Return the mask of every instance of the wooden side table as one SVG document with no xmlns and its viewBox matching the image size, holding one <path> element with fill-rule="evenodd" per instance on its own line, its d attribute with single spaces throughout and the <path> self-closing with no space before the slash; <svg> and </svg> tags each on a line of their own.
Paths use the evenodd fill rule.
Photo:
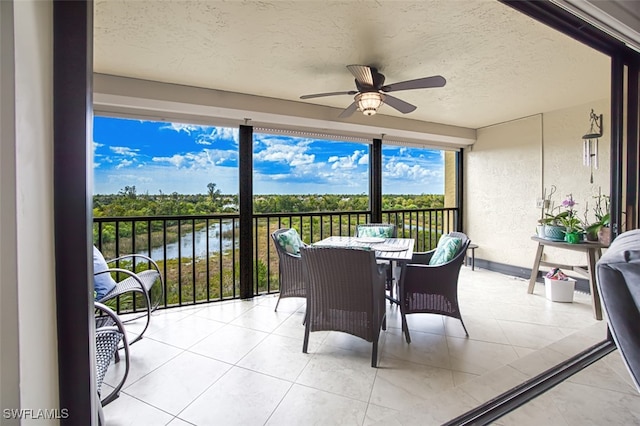
<svg viewBox="0 0 640 426">
<path fill-rule="evenodd" d="M 544 266 L 557 267 L 577 272 L 588 278 L 591 295 L 594 318 L 598 320 L 602 320 L 602 313 L 600 297 L 596 284 L 596 263 L 601 256 L 601 249 L 609 246 L 596 242 L 584 242 L 576 244 L 571 244 L 561 241 L 553 241 L 534 236 L 530 238 L 537 242 L 538 246 L 528 288 L 528 293 L 532 294 L 534 289 L 540 266 Z M 543 252 L 545 246 L 549 246 L 576 251 L 581 251 L 586 253 L 587 259 L 587 266 L 566 265 L 542 261 Z"/>
</svg>

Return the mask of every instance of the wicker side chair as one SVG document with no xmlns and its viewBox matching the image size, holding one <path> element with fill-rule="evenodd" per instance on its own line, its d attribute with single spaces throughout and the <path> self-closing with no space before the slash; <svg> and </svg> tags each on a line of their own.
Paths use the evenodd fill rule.
<svg viewBox="0 0 640 426">
<path fill-rule="evenodd" d="M 139 294 L 144 301 L 144 311 L 140 314 L 123 322 L 127 323 L 143 317 L 145 318 L 145 323 L 143 329 L 132 338 L 129 344 L 133 344 L 142 338 L 149 325 L 151 317 L 151 313 L 156 309 L 163 298 L 164 284 L 160 269 L 156 262 L 147 256 L 139 254 L 128 254 L 109 260 L 105 261 L 107 265 L 118 265 L 120 261 L 131 259 L 132 263 L 131 270 L 115 267 L 102 268 L 94 271 L 94 278 L 106 274 L 110 277 L 112 272 L 125 277 L 125 278 L 115 283 L 113 289 L 106 294 L 96 299 L 97 302 L 105 303 L 127 293 Z M 134 272 L 136 262 L 140 263 L 138 259 L 149 264 L 149 269 L 139 272 Z M 97 248 L 94 248 L 94 269 L 95 267 L 95 257 Z M 152 298 L 152 292 L 157 294 Z"/>
<path fill-rule="evenodd" d="M 288 251 L 281 242 L 280 236 L 285 233 L 298 233 L 292 228 L 283 228 L 275 231 L 271 234 L 279 259 L 279 297 L 274 310 L 276 311 L 281 299 L 289 297 L 306 297 L 306 289 L 302 269 L 302 263 L 300 255 L 293 250 L 293 253 Z M 300 240 L 300 247 L 304 247 L 307 245 Z"/>
<path fill-rule="evenodd" d="M 378 342 L 381 328 L 386 331 L 385 290 L 385 275 L 377 266 L 374 251 L 352 248 L 326 247 L 302 247 L 301 253 L 305 282 L 307 286 L 307 300 L 303 352 L 307 353 L 310 332 L 328 330 L 344 332 L 361 338 L 373 344 L 372 351 L 371 366 L 376 368 L 378 357 Z"/>
<path fill-rule="evenodd" d="M 396 225 L 387 223 L 369 223 L 367 224 L 359 224 L 356 228 L 356 237 L 368 237 L 391 238 L 397 238 L 397 229 Z M 377 264 L 384 265 L 386 272 L 386 282 L 385 287 L 389 294 L 390 305 L 394 300 L 394 280 L 393 273 L 394 265 L 391 261 L 379 260 Z"/>
<path fill-rule="evenodd" d="M 356 228 L 356 237 L 374 237 L 397 238 L 397 230 L 396 225 L 387 223 L 369 223 L 365 224 L 358 224 Z"/>
<path fill-rule="evenodd" d="M 105 425 L 104 415 L 102 407 L 108 404 L 117 398 L 127 378 L 129 370 L 129 347 L 126 336 L 126 332 L 123 324 L 117 315 L 108 306 L 95 301 L 96 319 L 95 341 L 96 347 L 96 388 L 99 401 L 98 408 L 98 415 L 99 425 Z M 115 362 L 121 362 L 120 356 L 118 350 L 121 345 L 124 353 L 124 360 L 125 364 L 124 371 L 119 381 L 109 393 L 105 395 L 102 391 L 102 386 L 106 374 L 112 360 L 115 358 Z"/>
<path fill-rule="evenodd" d="M 460 312 L 458 300 L 458 282 L 459 274 L 470 240 L 464 233 L 452 232 L 448 236 L 460 238 L 461 243 L 453 258 L 445 263 L 437 265 L 430 265 L 429 262 L 436 251 L 435 249 L 428 252 L 415 253 L 411 263 L 402 266 L 400 281 L 400 292 L 399 296 L 403 330 L 407 343 L 411 342 L 406 315 L 417 313 L 429 313 L 449 316 L 460 320 L 467 337 L 468 333 Z"/>
</svg>

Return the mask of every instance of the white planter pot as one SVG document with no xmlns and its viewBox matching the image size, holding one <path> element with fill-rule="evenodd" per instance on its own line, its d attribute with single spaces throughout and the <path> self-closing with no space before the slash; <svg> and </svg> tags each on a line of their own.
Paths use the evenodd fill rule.
<svg viewBox="0 0 640 426">
<path fill-rule="evenodd" d="M 576 280 L 572 278 L 568 278 L 568 280 L 553 280 L 546 277 L 544 278 L 545 284 L 545 295 L 547 299 L 556 302 L 566 302 L 571 303 L 573 300 Z"/>
</svg>

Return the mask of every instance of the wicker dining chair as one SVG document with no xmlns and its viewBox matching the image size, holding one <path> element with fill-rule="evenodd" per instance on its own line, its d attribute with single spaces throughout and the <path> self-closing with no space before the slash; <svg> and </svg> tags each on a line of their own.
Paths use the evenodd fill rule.
<svg viewBox="0 0 640 426">
<path fill-rule="evenodd" d="M 106 279 L 112 281 L 109 291 L 105 295 L 97 294 L 96 302 L 105 303 L 127 293 L 138 294 L 144 302 L 144 310 L 141 314 L 126 320 L 125 323 L 144 317 L 145 323 L 143 329 L 128 343 L 133 344 L 142 338 L 149 325 L 152 312 L 156 309 L 163 298 L 164 284 L 160 269 L 156 262 L 147 256 L 139 254 L 128 254 L 109 260 L 105 260 L 100 251 L 94 245 L 94 282 L 97 283 Z M 149 264 L 149 269 L 134 273 L 137 259 Z M 131 259 L 131 269 L 108 267 L 113 264 L 119 265 L 121 261 Z M 113 272 L 126 277 L 117 282 L 110 277 Z M 151 297 L 153 292 L 157 293 L 155 297 Z"/>
<path fill-rule="evenodd" d="M 366 224 L 359 224 L 356 228 L 356 237 L 367 237 L 390 238 L 397 238 L 397 229 L 396 225 L 387 223 L 368 223 Z M 382 260 L 378 260 L 377 263 L 384 266 L 386 273 L 386 280 L 385 287 L 389 294 L 390 303 L 393 303 L 394 299 L 394 281 L 393 272 L 394 266 L 393 262 Z"/>
<path fill-rule="evenodd" d="M 411 342 L 406 315 L 417 313 L 430 313 L 448 316 L 459 319 L 468 338 L 468 333 L 461 314 L 458 301 L 458 282 L 459 274 L 470 240 L 464 233 L 452 232 L 446 236 L 460 239 L 460 243 L 452 258 L 441 264 L 431 265 L 430 262 L 436 253 L 438 249 L 420 253 L 414 253 L 412 262 L 401 267 L 399 296 L 402 321 L 402 327 L 407 343 Z"/>
<path fill-rule="evenodd" d="M 374 237 L 393 238 L 397 238 L 397 230 L 396 225 L 387 223 L 369 223 L 365 224 L 358 224 L 356 228 L 356 237 Z"/>
<path fill-rule="evenodd" d="M 271 234 L 279 259 L 279 296 L 274 310 L 276 311 L 281 299 L 289 297 L 306 297 L 306 289 L 302 269 L 302 263 L 299 251 L 300 247 L 305 247 L 306 245 L 300 238 L 297 232 L 294 228 L 283 228 L 275 231 Z M 292 237 L 297 239 L 293 245 L 287 244 Z"/>
<path fill-rule="evenodd" d="M 307 286 L 305 328 L 303 352 L 307 353 L 310 332 L 328 330 L 344 332 L 361 338 L 372 343 L 371 367 L 376 367 L 378 358 L 378 342 L 381 328 L 386 331 L 385 290 L 385 273 L 379 270 L 375 258 L 375 252 L 356 248 L 326 247 L 310 247 L 301 247 L 301 255 L 305 282 Z"/>
<path fill-rule="evenodd" d="M 99 425 L 105 425 L 104 415 L 102 407 L 108 404 L 120 396 L 119 394 L 127 379 L 130 364 L 129 359 L 129 347 L 124 326 L 122 322 L 114 311 L 107 306 L 99 302 L 95 302 L 96 318 L 95 340 L 96 348 L 96 389 L 98 396 L 99 403 L 97 408 L 98 414 Z M 123 348 L 124 360 L 124 370 L 118 382 L 108 394 L 102 393 L 102 388 L 103 382 L 112 360 L 116 362 L 122 362 L 119 353 L 119 348 Z"/>
</svg>

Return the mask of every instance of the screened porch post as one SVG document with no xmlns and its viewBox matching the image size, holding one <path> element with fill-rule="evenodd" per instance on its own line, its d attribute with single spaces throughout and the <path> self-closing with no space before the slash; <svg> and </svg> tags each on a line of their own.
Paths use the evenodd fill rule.
<svg viewBox="0 0 640 426">
<path fill-rule="evenodd" d="M 371 213 L 370 222 L 373 223 L 382 223 L 382 139 L 373 139 L 370 147 L 369 186 L 369 197 L 370 201 L 369 205 Z"/>
<path fill-rule="evenodd" d="M 252 179 L 253 173 L 253 165 L 252 161 L 253 151 L 253 126 L 241 125 L 239 127 L 239 211 L 240 215 L 239 222 L 240 229 L 239 236 L 239 245 L 240 253 L 239 257 L 240 275 L 240 298 L 245 299 L 252 298 L 254 294 L 253 289 L 253 183 Z"/>
</svg>

